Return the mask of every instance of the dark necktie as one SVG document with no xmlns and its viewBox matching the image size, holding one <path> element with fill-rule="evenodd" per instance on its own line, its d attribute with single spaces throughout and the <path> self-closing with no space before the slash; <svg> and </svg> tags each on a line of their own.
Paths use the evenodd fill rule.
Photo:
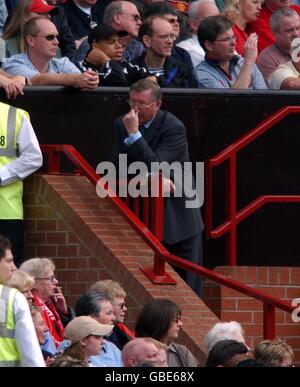
<svg viewBox="0 0 300 387">
<path fill-rule="evenodd" d="M 144 135 L 146 129 L 142 124 L 140 127 L 139 125 L 139 130 L 142 136 Z"/>
</svg>

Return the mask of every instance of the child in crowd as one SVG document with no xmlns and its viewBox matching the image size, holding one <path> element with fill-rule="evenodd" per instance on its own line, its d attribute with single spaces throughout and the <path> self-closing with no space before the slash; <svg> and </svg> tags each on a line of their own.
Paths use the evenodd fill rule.
<svg viewBox="0 0 300 387">
<path fill-rule="evenodd" d="M 122 38 L 128 34 L 126 31 L 117 31 L 109 25 L 101 24 L 91 31 L 88 37 L 90 48 L 83 63 L 85 69 L 90 68 L 99 73 L 99 86 L 129 86 L 140 79 L 142 79 L 152 75 L 144 68 L 130 63 L 122 58 L 124 48 L 121 42 Z M 155 81 L 155 77 L 151 77 L 154 81 Z"/>
</svg>

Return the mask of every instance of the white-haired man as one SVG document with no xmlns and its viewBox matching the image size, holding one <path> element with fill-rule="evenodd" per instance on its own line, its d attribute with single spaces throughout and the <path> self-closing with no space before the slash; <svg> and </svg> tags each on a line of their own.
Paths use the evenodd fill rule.
<svg viewBox="0 0 300 387">
<path fill-rule="evenodd" d="M 197 31 L 200 24 L 206 17 L 210 16 L 214 16 L 219 14 L 219 10 L 214 0 L 198 0 L 191 3 L 190 5 L 188 14 L 189 18 L 189 25 L 191 37 L 179 43 L 176 45 L 184 49 L 190 54 L 194 68 L 205 58 L 205 53 L 198 40 Z"/>
</svg>

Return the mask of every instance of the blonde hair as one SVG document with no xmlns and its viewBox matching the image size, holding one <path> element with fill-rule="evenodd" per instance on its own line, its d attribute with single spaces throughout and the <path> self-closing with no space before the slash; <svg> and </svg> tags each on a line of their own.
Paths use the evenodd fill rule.
<svg viewBox="0 0 300 387">
<path fill-rule="evenodd" d="M 6 40 L 18 37 L 18 48 L 21 53 L 25 52 L 25 42 L 23 36 L 24 26 L 27 20 L 31 17 L 31 13 L 30 9 L 31 9 L 32 0 L 22 0 L 18 2 L 18 3 L 14 11 L 13 11 L 11 19 L 5 30 L 3 35 L 3 39 Z"/>
<path fill-rule="evenodd" d="M 26 288 L 30 288 L 30 290 L 34 287 L 35 283 L 34 277 L 23 271 L 19 269 L 20 270 L 15 271 L 10 279 L 6 284 L 6 285 L 10 287 L 15 288 L 21 292 L 23 292 Z"/>
<path fill-rule="evenodd" d="M 276 366 L 280 366 L 284 360 L 289 356 L 293 362 L 294 354 L 292 348 L 286 343 L 280 339 L 276 339 L 271 341 L 266 340 L 258 344 L 255 348 L 254 353 L 256 360 L 257 360 L 267 365 Z"/>
<path fill-rule="evenodd" d="M 227 0 L 226 6 L 225 7 L 221 14 L 223 16 L 229 20 L 234 24 L 239 14 L 239 0 Z"/>
<path fill-rule="evenodd" d="M 33 258 L 28 260 L 23 263 L 22 264 L 19 269 L 29 274 L 35 278 L 40 278 L 44 276 L 48 271 L 55 270 L 55 266 L 52 260 L 47 258 Z"/>
<path fill-rule="evenodd" d="M 95 283 L 90 286 L 89 291 L 96 291 L 107 297 L 112 300 L 117 297 L 121 297 L 125 298 L 126 297 L 126 293 L 122 287 L 120 286 L 118 282 L 108 279 L 106 280 L 102 280 Z"/>
</svg>

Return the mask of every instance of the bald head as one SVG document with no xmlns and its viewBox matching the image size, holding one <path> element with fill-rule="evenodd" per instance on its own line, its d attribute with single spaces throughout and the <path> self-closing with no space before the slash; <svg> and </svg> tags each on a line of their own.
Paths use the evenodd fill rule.
<svg viewBox="0 0 300 387">
<path fill-rule="evenodd" d="M 214 16 L 219 14 L 219 10 L 214 0 L 198 0 L 193 2 L 192 2 L 189 8 L 189 23 L 190 29 L 192 34 L 196 34 L 197 32 L 198 27 L 203 20 L 209 16 Z"/>
<path fill-rule="evenodd" d="M 125 367 L 134 367 L 138 364 L 147 361 L 152 361 L 157 362 L 160 358 L 160 351 L 157 347 L 153 342 L 153 341 L 147 338 L 137 338 L 128 342 L 124 347 L 122 351 L 122 360 Z"/>
</svg>

